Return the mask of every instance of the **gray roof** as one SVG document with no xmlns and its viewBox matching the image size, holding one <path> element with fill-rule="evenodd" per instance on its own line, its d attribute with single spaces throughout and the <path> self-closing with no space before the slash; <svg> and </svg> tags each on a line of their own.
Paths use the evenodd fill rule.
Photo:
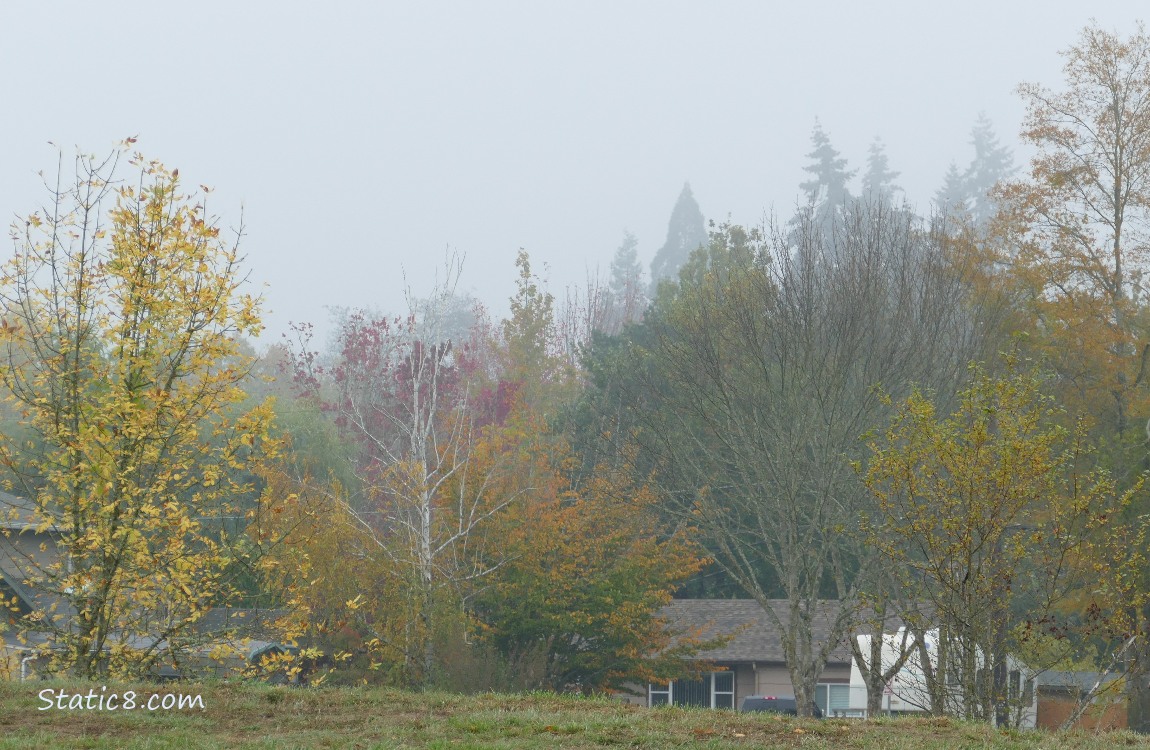
<svg viewBox="0 0 1150 750">
<path fill-rule="evenodd" d="M 289 610 L 277 609 L 216 607 L 208 610 L 195 624 L 195 631 L 206 634 L 227 634 L 276 642 L 277 633 L 276 622 L 289 614 Z"/>
<path fill-rule="evenodd" d="M 781 634 L 761 605 L 754 599 L 697 599 L 693 600 L 674 600 L 659 612 L 676 631 L 700 631 L 704 639 L 733 634 L 733 638 L 724 646 L 699 653 L 695 658 L 724 663 L 739 662 L 784 663 L 785 659 Z M 812 621 L 812 630 L 816 645 L 825 642 L 840 605 L 837 601 L 818 602 Z M 831 650 L 828 660 L 829 664 L 851 664 L 850 644 L 844 639 Z M 769 600 L 769 604 L 782 622 L 788 620 L 788 602 L 784 600 Z"/>
<path fill-rule="evenodd" d="M 45 521 L 43 517 L 37 514 L 36 506 L 31 500 L 0 490 L 0 529 L 7 529 L 16 531 L 33 530 Z"/>
<path fill-rule="evenodd" d="M 54 527 L 43 532 L 36 531 L 42 525 L 43 517 L 38 515 L 35 504 L 28 499 L 0 491 L 0 580 L 6 588 L 20 597 L 29 609 L 60 614 L 67 616 L 75 611 L 61 596 L 26 586 L 25 581 L 39 576 L 42 572 L 26 552 L 22 552 L 13 538 L 18 535 L 49 533 Z"/>
<path fill-rule="evenodd" d="M 1101 673 L 1093 671 L 1064 671 L 1048 670 L 1037 675 L 1035 679 L 1039 689 L 1078 691 L 1084 692 L 1090 690 L 1099 679 Z M 1108 684 L 1118 679 L 1122 675 L 1111 673 L 1104 676 L 1101 681 L 1101 687 L 1105 688 Z"/>
</svg>

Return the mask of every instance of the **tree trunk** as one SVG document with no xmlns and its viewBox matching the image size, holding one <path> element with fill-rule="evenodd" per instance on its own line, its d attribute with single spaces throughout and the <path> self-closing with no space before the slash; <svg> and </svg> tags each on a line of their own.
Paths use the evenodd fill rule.
<svg viewBox="0 0 1150 750">
<path fill-rule="evenodd" d="M 867 718 L 876 718 L 881 714 L 882 708 L 882 700 L 886 688 L 886 684 L 879 686 L 874 686 L 868 683 L 867 690 L 868 690 L 867 699 Z"/>
<path fill-rule="evenodd" d="M 1133 731 L 1145 734 L 1150 733 L 1150 685 L 1147 678 L 1148 668 L 1150 664 L 1150 639 L 1146 638 L 1147 614 L 1144 610 L 1138 618 L 1138 628 L 1140 636 L 1130 649 L 1131 656 L 1127 663 L 1127 714 L 1128 728 Z"/>
<path fill-rule="evenodd" d="M 882 629 L 878 627 L 878 633 L 870 634 L 868 654 L 864 654 L 858 643 L 858 638 L 851 636 L 850 641 L 852 654 L 862 676 L 867 692 L 867 718 L 877 717 L 881 711 L 882 698 L 886 688 L 887 680 L 883 670 L 882 657 L 883 636 Z"/>
<path fill-rule="evenodd" d="M 798 674 L 792 669 L 792 680 L 795 696 L 796 709 L 799 717 L 809 718 L 814 716 L 815 702 L 813 688 L 818 676 L 807 674 L 808 670 L 801 670 Z"/>
</svg>

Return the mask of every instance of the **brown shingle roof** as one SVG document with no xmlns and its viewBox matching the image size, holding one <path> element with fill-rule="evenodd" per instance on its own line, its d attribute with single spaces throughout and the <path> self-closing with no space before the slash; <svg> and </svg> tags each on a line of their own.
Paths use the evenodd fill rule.
<svg viewBox="0 0 1150 750">
<path fill-rule="evenodd" d="M 703 639 L 735 633 L 734 637 L 724 646 L 699 653 L 695 658 L 718 662 L 738 662 L 783 663 L 785 659 L 781 635 L 772 620 L 756 600 L 744 599 L 697 599 L 693 600 L 675 600 L 662 609 L 661 613 L 675 630 L 689 632 L 700 631 Z M 816 645 L 825 642 L 839 606 L 837 601 L 819 602 L 812 620 L 812 630 Z M 849 643 L 845 639 L 832 649 L 828 658 L 828 664 L 851 664 Z M 769 600 L 770 605 L 783 623 L 789 617 L 787 600 Z"/>
</svg>

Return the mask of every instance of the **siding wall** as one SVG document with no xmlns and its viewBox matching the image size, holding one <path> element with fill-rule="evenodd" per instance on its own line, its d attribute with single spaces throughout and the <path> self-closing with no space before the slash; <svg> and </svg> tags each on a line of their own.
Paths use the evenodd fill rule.
<svg viewBox="0 0 1150 750">
<path fill-rule="evenodd" d="M 737 664 L 733 667 L 735 674 L 735 700 L 734 704 L 737 711 L 744 697 L 758 694 L 756 691 L 756 676 L 751 664 Z"/>
<path fill-rule="evenodd" d="M 1073 727 L 1088 730 L 1102 729 L 1106 730 L 1127 728 L 1127 709 L 1125 701 L 1119 700 L 1115 702 L 1101 702 L 1090 707 Z M 1057 729 L 1075 708 L 1076 702 L 1075 698 L 1060 692 L 1049 692 L 1040 690 L 1038 700 L 1037 719 L 1036 723 L 1038 728 Z"/>
<path fill-rule="evenodd" d="M 755 688 L 751 695 L 770 695 L 782 697 L 790 697 L 794 695 L 794 691 L 787 668 L 781 664 L 760 664 L 756 664 L 755 681 Z M 821 674 L 819 678 L 820 682 L 850 683 L 850 665 L 828 665 Z"/>
</svg>

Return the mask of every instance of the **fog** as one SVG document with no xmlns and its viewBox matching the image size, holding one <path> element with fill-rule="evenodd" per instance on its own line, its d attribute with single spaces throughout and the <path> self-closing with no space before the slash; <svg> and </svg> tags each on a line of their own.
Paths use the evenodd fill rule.
<svg viewBox="0 0 1150 750">
<path fill-rule="evenodd" d="M 129 135 L 145 154 L 178 168 L 187 185 L 213 185 L 212 207 L 227 227 L 244 223 L 247 267 L 267 299 L 265 343 L 276 340 L 292 321 L 325 324 L 331 304 L 401 309 L 404 278 L 418 295 L 428 288 L 448 246 L 467 255 L 462 287 L 501 314 L 514 285 L 516 251 L 525 247 L 556 293 L 607 267 L 627 228 L 638 237 L 639 258 L 646 267 L 665 238 L 671 208 L 687 180 L 706 218 L 754 223 L 772 211 L 785 218 L 795 206 L 816 118 L 853 169 L 863 167 L 871 140 L 880 135 L 909 200 L 924 211 L 951 163 L 970 160 L 969 131 L 982 111 L 1021 165 L 1028 156 L 1016 140 L 1024 108 L 1013 89 L 1026 80 L 1061 87 L 1061 51 L 1093 17 L 1104 28 L 1130 34 L 1140 4 L 1131 2 L 963 3 L 882 3 L 644 2 L 516 3 L 204 2 L 194 4 L 105 2 L 11 2 L 0 6 L 0 211 L 6 219 L 31 211 L 45 199 L 37 171 L 56 169 L 56 143 L 67 158 L 77 148 L 101 154 Z"/>
</svg>

